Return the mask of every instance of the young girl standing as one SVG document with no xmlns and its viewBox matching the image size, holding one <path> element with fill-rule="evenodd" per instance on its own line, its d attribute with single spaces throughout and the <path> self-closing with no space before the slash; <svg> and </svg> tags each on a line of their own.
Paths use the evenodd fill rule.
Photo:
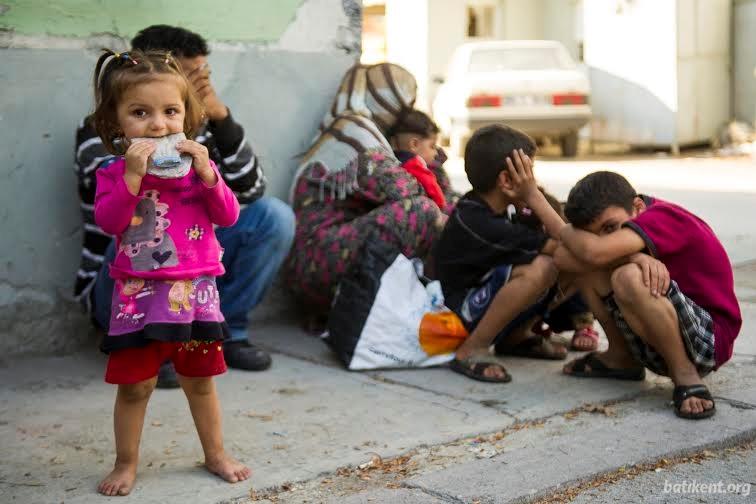
<svg viewBox="0 0 756 504">
<path fill-rule="evenodd" d="M 116 236 L 117 255 L 109 270 L 116 282 L 109 334 L 105 338 L 102 349 L 110 355 L 105 380 L 118 386 L 114 412 L 116 459 L 113 471 L 99 484 L 98 491 L 106 495 L 127 495 L 132 489 L 136 476 L 139 446 L 147 403 L 155 384 L 160 363 L 172 359 L 188 401 L 203 449 L 207 469 L 231 483 L 249 478 L 251 470 L 224 452 L 219 401 L 212 376 L 226 372 L 221 343 L 227 331 L 220 309 L 215 277 L 222 274 L 221 251 L 212 226 L 231 226 L 239 215 L 239 202 L 223 181 L 204 146 L 187 139 L 175 143 L 176 135 L 191 136 L 202 120 L 201 105 L 175 60 L 167 53 L 116 53 L 106 50 L 97 63 L 94 76 L 96 129 L 109 151 L 123 156 L 97 172 L 95 220 L 103 230 Z M 155 165 L 166 153 L 174 158 L 168 170 Z"/>
</svg>

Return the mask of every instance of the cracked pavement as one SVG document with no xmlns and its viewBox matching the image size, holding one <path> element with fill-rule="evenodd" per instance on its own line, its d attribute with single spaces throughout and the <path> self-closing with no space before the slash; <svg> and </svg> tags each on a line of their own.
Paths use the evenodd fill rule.
<svg viewBox="0 0 756 504">
<path fill-rule="evenodd" d="M 641 383 L 574 379 L 560 374 L 562 363 L 511 358 L 507 362 L 514 381 L 504 385 L 473 382 L 446 369 L 394 370 L 355 374 L 344 370 L 321 340 L 304 334 L 291 325 L 272 325 L 256 330 L 256 341 L 274 352 L 274 368 L 261 374 L 231 371 L 217 380 L 223 407 L 227 449 L 254 468 L 251 481 L 235 485 L 224 484 L 197 466 L 203 457 L 182 392 L 157 390 L 150 403 L 143 438 L 139 479 L 133 493 L 123 501 L 141 502 L 523 502 L 545 498 L 563 489 L 617 470 L 658 459 L 735 446 L 756 437 L 756 305 L 744 301 L 745 324 L 732 361 L 706 380 L 718 400 L 718 414 L 711 420 L 692 422 L 675 418 L 670 407 L 671 387 L 669 380 L 651 375 Z M 106 357 L 91 349 L 65 356 L 21 359 L 3 363 L 0 369 L 0 441 L 5 455 L 0 462 L 0 499 L 4 502 L 96 502 L 95 484 L 112 465 L 112 403 L 115 389 L 101 381 Z"/>
</svg>

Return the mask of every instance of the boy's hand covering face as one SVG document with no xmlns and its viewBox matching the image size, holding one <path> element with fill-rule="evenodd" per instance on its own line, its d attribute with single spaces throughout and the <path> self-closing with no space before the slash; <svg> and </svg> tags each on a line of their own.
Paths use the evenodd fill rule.
<svg viewBox="0 0 756 504">
<path fill-rule="evenodd" d="M 219 121 L 224 119 L 228 114 L 226 107 L 217 95 L 213 85 L 210 80 L 211 70 L 205 61 L 204 63 L 188 72 L 187 78 L 202 102 L 209 120 Z"/>
<path fill-rule="evenodd" d="M 543 224 L 547 234 L 556 240 L 559 236 L 560 231 L 565 225 L 564 221 L 549 203 L 539 189 L 533 171 L 533 160 L 521 149 L 513 151 L 506 159 L 507 170 L 500 174 L 498 187 L 516 206 L 520 203 L 528 206 Z"/>
<path fill-rule="evenodd" d="M 505 159 L 510 183 L 508 188 L 506 184 L 502 184 L 502 190 L 506 195 L 515 200 L 519 200 L 528 203 L 534 194 L 538 193 L 538 187 L 534 176 L 532 160 L 526 155 L 522 149 L 512 151 L 514 152 Z"/>
</svg>

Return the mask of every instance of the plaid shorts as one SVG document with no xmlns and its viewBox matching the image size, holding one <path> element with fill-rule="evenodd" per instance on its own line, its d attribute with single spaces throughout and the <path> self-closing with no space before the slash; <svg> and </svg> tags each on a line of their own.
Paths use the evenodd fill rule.
<svg viewBox="0 0 756 504">
<path fill-rule="evenodd" d="M 688 356 L 696 367 L 700 376 L 704 376 L 713 370 L 715 364 L 714 347 L 715 338 L 714 331 L 714 325 L 710 314 L 681 292 L 676 282 L 672 281 L 667 294 L 677 314 L 681 334 Z M 665 376 L 669 375 L 666 363 L 660 354 L 635 334 L 626 321 L 617 304 L 612 294 L 604 299 L 605 305 L 612 316 L 620 332 L 624 337 L 633 356 L 648 369 L 657 374 Z"/>
</svg>

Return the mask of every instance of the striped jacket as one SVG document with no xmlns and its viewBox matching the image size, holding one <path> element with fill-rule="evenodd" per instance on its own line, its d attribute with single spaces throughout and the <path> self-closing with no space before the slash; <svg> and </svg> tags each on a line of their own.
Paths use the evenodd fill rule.
<svg viewBox="0 0 756 504">
<path fill-rule="evenodd" d="M 83 224 L 83 241 L 82 254 L 74 289 L 74 296 L 90 311 L 91 307 L 90 294 L 103 261 L 103 256 L 113 237 L 94 224 L 94 202 L 96 191 L 96 170 L 110 163 L 116 157 L 108 153 L 90 122 L 85 118 L 78 127 L 76 132 L 75 169 L 78 179 L 78 188 Z M 263 195 L 266 183 L 262 169 L 242 128 L 230 115 L 225 120 L 218 122 L 208 122 L 200 130 L 195 140 L 208 148 L 210 157 L 217 165 L 227 185 L 233 190 L 241 204 L 251 203 Z"/>
</svg>

